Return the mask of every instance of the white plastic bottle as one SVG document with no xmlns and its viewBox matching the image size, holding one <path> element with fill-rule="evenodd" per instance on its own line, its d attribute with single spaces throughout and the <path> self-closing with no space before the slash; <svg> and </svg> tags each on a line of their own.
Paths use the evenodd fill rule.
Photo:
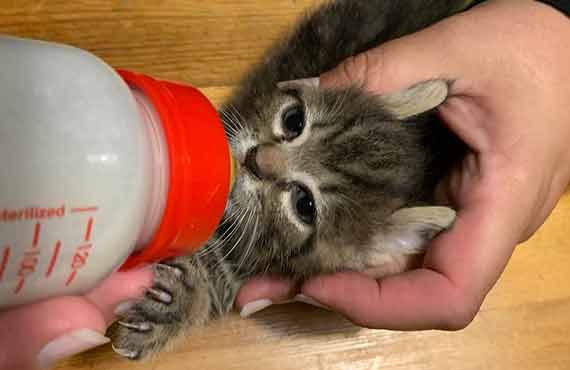
<svg viewBox="0 0 570 370">
<path fill-rule="evenodd" d="M 125 71 L 117 72 L 90 53 L 64 45 L 0 36 L 0 308 L 21 304 L 56 295 L 83 293 L 121 266 L 126 268 L 195 250 L 212 234 L 222 215 L 230 187 L 231 159 L 223 128 L 214 108 L 196 89 Z"/>
</svg>

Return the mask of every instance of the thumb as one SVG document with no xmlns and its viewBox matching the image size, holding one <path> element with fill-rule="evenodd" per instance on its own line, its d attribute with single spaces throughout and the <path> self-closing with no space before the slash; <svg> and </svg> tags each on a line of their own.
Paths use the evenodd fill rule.
<svg viewBox="0 0 570 370">
<path fill-rule="evenodd" d="M 451 55 L 454 51 L 450 46 L 459 36 L 450 37 L 449 27 L 453 27 L 454 22 L 452 17 L 421 31 L 386 43 L 345 60 L 335 68 L 321 75 L 319 85 L 323 87 L 338 87 L 355 86 L 370 93 L 377 94 L 396 91 L 410 86 L 418 82 L 438 78 L 450 80 L 455 80 L 458 76 L 457 72 L 465 70 L 459 68 L 465 57 L 461 56 Z"/>
<path fill-rule="evenodd" d="M 488 72 L 481 71 L 482 68 L 493 70 L 485 60 L 485 56 L 493 53 L 486 49 L 487 43 L 474 42 L 472 36 L 474 32 L 480 32 L 477 21 L 467 21 L 460 15 L 456 15 L 415 33 L 386 43 L 343 61 L 340 65 L 320 76 L 318 86 L 323 87 L 338 87 L 355 86 L 371 94 L 384 94 L 402 90 L 422 81 L 441 79 L 453 82 L 448 98 L 438 109 L 444 124 L 474 151 L 482 151 L 488 143 L 484 125 L 477 124 L 484 121 L 486 113 L 480 98 L 489 88 Z M 473 18 L 485 18 L 485 12 L 493 11 L 487 6 L 480 6 L 468 11 Z M 469 48 L 461 47 L 470 44 Z"/>
<path fill-rule="evenodd" d="M 131 271 L 115 273 L 85 297 L 75 296 L 58 297 L 0 312 L 0 370 L 26 370 L 45 369 L 50 367 L 60 360 L 109 342 L 108 338 L 104 336 L 107 326 L 114 318 L 114 312 L 121 303 L 129 303 L 141 296 L 145 287 L 151 285 L 153 275 L 151 267 Z"/>
<path fill-rule="evenodd" d="M 109 341 L 103 334 L 106 328 L 106 323 L 98 308 L 88 300 L 81 297 L 61 297 L 5 311 L 0 313 L 0 364 L 0 370 L 23 370 L 44 369 L 53 366 L 58 360 L 92 348 Z"/>
</svg>

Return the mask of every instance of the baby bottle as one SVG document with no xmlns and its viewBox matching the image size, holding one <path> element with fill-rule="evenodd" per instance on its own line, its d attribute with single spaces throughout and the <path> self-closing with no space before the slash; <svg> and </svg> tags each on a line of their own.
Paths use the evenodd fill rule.
<svg viewBox="0 0 570 370">
<path fill-rule="evenodd" d="M 230 189 L 234 167 L 223 127 L 212 104 L 197 89 L 126 71 L 116 71 L 90 53 L 65 45 L 0 36 L 0 309 L 57 295 L 79 294 L 87 291 L 118 268 L 129 268 L 178 255 L 191 253 L 206 242 L 220 222 Z"/>
</svg>

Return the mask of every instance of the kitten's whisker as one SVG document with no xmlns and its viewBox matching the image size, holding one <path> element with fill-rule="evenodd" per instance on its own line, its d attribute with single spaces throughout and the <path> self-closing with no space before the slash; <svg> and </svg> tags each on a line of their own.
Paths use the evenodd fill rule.
<svg viewBox="0 0 570 370">
<path fill-rule="evenodd" d="M 235 117 L 232 115 L 226 110 L 221 110 L 220 113 L 222 117 L 222 119 L 225 124 L 225 128 L 227 129 L 228 133 L 231 137 L 234 137 L 239 134 L 240 128 L 240 124 L 236 122 Z"/>
<path fill-rule="evenodd" d="M 213 243 L 209 244 L 204 248 L 199 251 L 199 255 L 204 256 L 209 254 L 213 252 L 218 247 L 223 244 L 237 232 L 238 226 L 247 212 L 247 210 L 238 208 L 238 211 L 231 210 L 224 222 L 231 222 L 227 229 L 223 234 L 216 238 L 216 239 Z M 230 219 L 232 221 L 225 221 Z"/>
<path fill-rule="evenodd" d="M 249 215 L 249 211 L 250 212 L 247 208 L 243 208 L 242 210 L 241 208 L 239 214 L 235 216 L 235 219 L 232 225 L 234 228 L 230 234 L 224 237 L 224 240 L 221 241 L 222 243 L 230 239 L 238 230 L 238 226 L 243 224 L 245 219 L 250 216 Z"/>
<path fill-rule="evenodd" d="M 225 117 L 234 124 L 234 128 L 237 132 L 238 127 L 239 127 L 237 122 L 236 122 L 237 120 L 234 114 L 230 111 L 229 107 L 228 107 L 222 111 L 224 116 Z"/>
<path fill-rule="evenodd" d="M 200 256 L 205 256 L 209 255 L 213 253 L 225 244 L 234 236 L 239 229 L 238 225 L 239 225 L 243 217 L 243 214 L 241 218 L 236 218 L 234 221 L 222 236 L 216 238 L 213 243 L 209 244 L 205 249 L 200 250 Z"/>
<path fill-rule="evenodd" d="M 230 108 L 230 112 L 234 118 L 237 125 L 240 130 L 245 130 L 244 124 L 245 120 L 245 119 L 234 105 L 230 104 L 227 106 Z"/>
<path fill-rule="evenodd" d="M 247 222 L 246 220 L 245 226 L 242 230 L 242 233 L 239 238 L 230 249 L 220 260 L 218 263 L 219 264 L 223 263 L 232 252 L 240 245 L 241 241 L 247 232 L 248 228 L 249 227 L 247 227 L 251 219 L 251 215 L 253 214 L 253 209 L 248 209 L 247 211 L 248 217 Z"/>
<path fill-rule="evenodd" d="M 229 251 L 224 258 L 226 258 L 241 241 L 245 235 L 250 230 L 250 226 L 253 219 L 256 214 L 255 208 L 253 207 L 243 207 L 248 210 L 247 211 L 245 220 L 242 224 L 242 230 L 243 230 L 242 234 L 238 240 L 234 245 Z"/>
<path fill-rule="evenodd" d="M 334 118 L 335 116 L 339 115 L 341 111 L 348 96 L 348 90 L 344 90 L 343 92 L 336 97 L 335 102 L 327 113 L 329 116 Z"/>
<path fill-rule="evenodd" d="M 240 258 L 239 263 L 237 268 L 238 272 L 241 268 L 243 264 L 247 259 L 254 248 L 253 246 L 254 242 L 256 239 L 259 218 L 259 215 L 255 212 L 254 211 L 255 220 L 254 227 L 252 232 L 250 235 L 250 240 L 245 250 L 245 252 Z"/>
<path fill-rule="evenodd" d="M 237 136 L 239 133 L 235 127 L 234 128 L 233 123 L 229 118 L 225 117 L 224 116 L 223 120 L 226 131 L 226 132 L 230 138 L 233 137 Z"/>
<path fill-rule="evenodd" d="M 244 129 L 243 123 L 246 121 L 242 114 L 241 113 L 235 106 L 230 104 L 230 105 L 235 113 L 236 113 L 238 117 L 238 121 L 240 124 L 242 129 Z"/>
<path fill-rule="evenodd" d="M 228 113 L 232 115 L 235 119 L 236 121 L 240 121 L 239 120 L 235 112 L 237 111 L 237 110 L 234 105 L 230 104 L 227 105 L 228 111 Z"/>
</svg>

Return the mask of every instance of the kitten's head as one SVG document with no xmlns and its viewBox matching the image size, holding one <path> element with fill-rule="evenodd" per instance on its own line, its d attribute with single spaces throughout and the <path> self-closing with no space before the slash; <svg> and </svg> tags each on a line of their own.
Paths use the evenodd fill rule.
<svg viewBox="0 0 570 370">
<path fill-rule="evenodd" d="M 234 155 L 243 167 L 233 189 L 224 223 L 220 229 L 220 237 L 235 246 L 241 264 L 257 269 L 271 268 L 303 276 L 345 268 L 366 269 L 367 251 L 387 251 L 394 247 L 408 248 L 411 253 L 419 240 L 427 237 L 426 229 L 419 226 L 427 215 L 404 217 L 396 211 L 427 197 L 423 191 L 432 192 L 435 183 L 429 173 L 433 160 L 427 117 L 419 114 L 438 106 L 447 97 L 447 82 L 431 81 L 397 94 L 380 97 L 368 96 L 356 89 L 338 90 L 323 90 L 294 83 L 287 83 L 240 106 L 225 106 L 222 114 Z"/>
</svg>

